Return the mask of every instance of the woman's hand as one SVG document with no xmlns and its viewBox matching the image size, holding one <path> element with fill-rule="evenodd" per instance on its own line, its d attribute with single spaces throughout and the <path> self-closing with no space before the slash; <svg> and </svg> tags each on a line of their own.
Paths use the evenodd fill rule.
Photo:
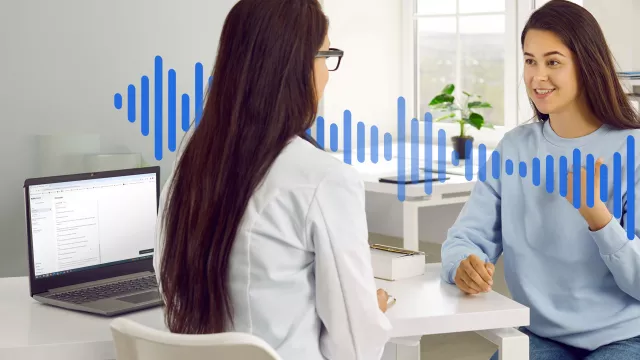
<svg viewBox="0 0 640 360">
<path fill-rule="evenodd" d="M 477 255 L 470 255 L 460 263 L 455 275 L 454 280 L 455 284 L 464 292 L 470 294 L 477 294 L 481 292 L 489 292 L 493 283 L 492 277 L 494 273 L 495 269 L 494 265 L 489 262 L 485 263 Z"/>
<path fill-rule="evenodd" d="M 607 208 L 605 203 L 600 198 L 600 174 L 603 163 L 602 159 L 598 159 L 595 164 L 594 168 L 593 191 L 593 206 L 589 207 L 587 203 L 587 172 L 585 168 L 581 166 L 580 173 L 580 197 L 579 212 L 586 221 L 591 231 L 598 231 L 607 225 L 613 216 Z M 569 170 L 567 178 L 567 190 L 566 199 L 574 206 L 573 188 L 574 174 Z"/>
<path fill-rule="evenodd" d="M 388 293 L 384 290 L 382 289 L 378 289 L 377 291 L 377 295 L 378 305 L 380 309 L 383 313 L 387 311 L 387 305 L 389 297 Z"/>
</svg>

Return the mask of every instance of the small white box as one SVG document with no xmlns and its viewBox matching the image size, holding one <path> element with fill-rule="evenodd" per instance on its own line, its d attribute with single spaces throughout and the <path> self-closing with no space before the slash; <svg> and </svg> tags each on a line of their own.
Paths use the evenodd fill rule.
<svg viewBox="0 0 640 360">
<path fill-rule="evenodd" d="M 424 252 L 415 251 L 383 245 L 375 244 L 370 245 L 373 272 L 375 278 L 393 281 L 418 276 L 424 274 L 426 257 Z"/>
</svg>

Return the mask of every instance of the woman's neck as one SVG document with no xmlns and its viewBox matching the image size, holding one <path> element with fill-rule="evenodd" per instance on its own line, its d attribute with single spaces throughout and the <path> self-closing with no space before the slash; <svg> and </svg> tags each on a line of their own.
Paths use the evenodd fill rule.
<svg viewBox="0 0 640 360">
<path fill-rule="evenodd" d="M 556 113 L 550 114 L 549 115 L 550 126 L 557 135 L 563 138 L 576 138 L 585 136 L 595 131 L 603 125 L 590 110 L 586 103 L 587 102 L 577 101 L 570 106 Z"/>
</svg>

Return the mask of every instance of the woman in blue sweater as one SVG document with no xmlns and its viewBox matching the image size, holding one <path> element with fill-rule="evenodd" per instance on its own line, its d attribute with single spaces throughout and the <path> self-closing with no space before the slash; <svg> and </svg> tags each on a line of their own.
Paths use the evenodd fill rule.
<svg viewBox="0 0 640 360">
<path fill-rule="evenodd" d="M 485 179 L 481 178 L 448 235 L 442 249 L 442 278 L 469 294 L 477 294 L 491 289 L 495 261 L 504 253 L 505 277 L 513 299 L 529 307 L 531 316 L 530 327 L 520 329 L 530 337 L 530 360 L 588 359 L 593 360 L 615 359 L 622 360 L 640 359 L 640 238 L 639 198 L 636 194 L 640 177 L 640 168 L 634 159 L 640 158 L 634 140 L 639 136 L 640 121 L 624 93 L 617 78 L 613 60 L 600 27 L 592 15 L 582 7 L 567 1 L 553 0 L 532 14 L 521 36 L 524 60 L 524 79 L 529 97 L 538 121 L 518 127 L 506 134 L 487 162 Z"/>
</svg>

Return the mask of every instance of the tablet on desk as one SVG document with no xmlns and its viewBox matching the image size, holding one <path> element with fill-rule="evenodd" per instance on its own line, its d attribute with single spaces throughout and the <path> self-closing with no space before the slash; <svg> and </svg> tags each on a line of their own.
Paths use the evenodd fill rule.
<svg viewBox="0 0 640 360">
<path fill-rule="evenodd" d="M 383 183 L 402 184 L 415 184 L 429 182 L 434 182 L 439 180 L 439 174 L 436 172 L 431 172 L 419 171 L 418 174 L 418 180 L 412 181 L 412 174 L 405 174 L 403 179 L 400 181 L 398 176 L 393 176 L 380 178 L 379 181 Z M 445 176 L 444 179 L 445 180 L 451 179 L 449 176 Z"/>
</svg>

